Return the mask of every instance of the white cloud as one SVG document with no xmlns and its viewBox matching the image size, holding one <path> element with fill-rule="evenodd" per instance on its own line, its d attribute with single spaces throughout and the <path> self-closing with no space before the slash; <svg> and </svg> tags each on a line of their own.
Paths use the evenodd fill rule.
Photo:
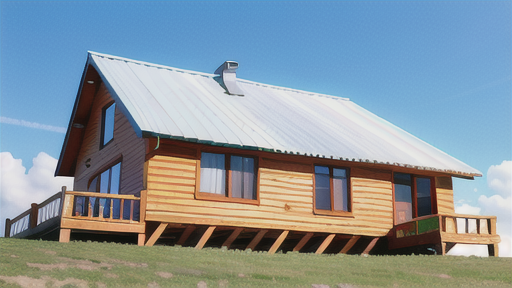
<svg viewBox="0 0 512 288">
<path fill-rule="evenodd" d="M 489 168 L 487 174 L 487 179 L 488 185 L 490 189 L 497 192 L 501 195 L 505 197 L 510 196 L 512 192 L 512 161 L 504 161 L 499 165 L 494 165 Z"/>
<path fill-rule="evenodd" d="M 54 173 L 57 163 L 56 159 L 41 151 L 33 160 L 33 167 L 25 174 L 26 169 L 23 165 L 21 159 L 15 159 L 10 152 L 0 152 L 0 236 L 3 236 L 5 229 L 5 218 L 13 218 L 30 208 L 30 203 L 41 203 L 52 195 L 60 191 L 62 186 L 67 186 L 69 191 L 73 189 L 73 178 L 69 177 L 54 177 Z"/>
<path fill-rule="evenodd" d="M 38 129 L 50 131 L 60 133 L 66 133 L 66 128 L 64 127 L 60 127 L 42 124 L 35 122 L 27 122 L 29 121 L 15 119 L 2 116 L 0 116 L 0 123 L 16 125 L 21 126 Z"/>
<path fill-rule="evenodd" d="M 499 245 L 499 255 L 503 257 L 512 257 L 512 191 L 512 161 L 504 161 L 499 165 L 493 165 L 488 169 L 487 176 L 488 186 L 490 190 L 499 193 L 488 197 L 482 194 L 478 200 L 478 207 L 472 206 L 464 204 L 455 207 L 455 212 L 460 214 L 487 215 L 497 216 L 497 233 L 501 236 L 501 241 Z M 487 249 L 485 245 L 468 245 L 458 244 L 448 253 L 451 255 L 468 255 L 487 256 Z"/>
</svg>

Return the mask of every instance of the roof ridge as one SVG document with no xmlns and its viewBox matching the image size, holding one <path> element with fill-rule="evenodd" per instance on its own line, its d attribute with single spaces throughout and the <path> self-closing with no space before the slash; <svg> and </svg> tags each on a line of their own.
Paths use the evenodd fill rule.
<svg viewBox="0 0 512 288">
<path fill-rule="evenodd" d="M 157 68 L 165 69 L 177 72 L 186 73 L 194 75 L 198 75 L 212 78 L 218 76 L 215 74 L 207 73 L 195 71 L 184 69 L 158 64 L 121 57 L 92 51 L 88 51 L 88 53 L 95 56 L 129 62 L 141 65 L 149 66 Z M 286 87 L 268 84 L 253 81 L 240 78 L 236 78 L 237 82 L 240 82 L 253 85 L 267 87 L 273 89 L 295 92 L 312 96 L 328 97 L 337 100 L 341 100 L 350 101 L 350 99 L 346 97 L 336 96 L 308 91 Z"/>
</svg>

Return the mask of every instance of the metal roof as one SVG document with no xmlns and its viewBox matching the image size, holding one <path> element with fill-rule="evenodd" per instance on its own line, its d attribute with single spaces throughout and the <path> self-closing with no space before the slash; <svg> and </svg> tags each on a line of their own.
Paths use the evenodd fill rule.
<svg viewBox="0 0 512 288">
<path fill-rule="evenodd" d="M 217 75 L 184 70 L 97 53 L 89 52 L 88 63 L 96 68 L 114 98 L 130 121 L 139 137 L 156 136 L 217 145 L 329 158 L 351 161 L 376 163 L 444 172 L 461 177 L 481 176 L 481 172 L 456 159 L 357 105 L 349 99 L 285 88 L 237 79 L 237 83 L 245 96 L 229 96 L 215 79 Z"/>
</svg>

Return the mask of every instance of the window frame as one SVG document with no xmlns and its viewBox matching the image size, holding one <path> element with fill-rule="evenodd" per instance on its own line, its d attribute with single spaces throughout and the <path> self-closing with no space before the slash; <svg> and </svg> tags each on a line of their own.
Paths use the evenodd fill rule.
<svg viewBox="0 0 512 288">
<path fill-rule="evenodd" d="M 339 216 L 344 217 L 353 217 L 353 197 L 352 192 L 350 168 L 346 167 L 334 166 L 330 165 L 318 164 L 313 164 L 313 178 L 313 213 L 317 215 Z M 329 169 L 330 195 L 331 203 L 331 210 L 320 209 L 316 208 L 316 176 L 315 167 L 317 166 L 328 167 Z M 333 175 L 333 169 L 342 169 L 346 171 L 347 177 L 347 201 L 348 211 L 334 210 Z"/>
<path fill-rule="evenodd" d="M 113 142 L 114 138 L 115 126 L 115 120 L 116 108 L 114 105 L 113 118 L 112 137 L 107 143 L 103 143 L 105 142 L 106 124 L 106 115 L 107 111 L 111 106 L 116 104 L 115 101 L 111 101 L 102 108 L 101 124 L 100 139 L 100 150 L 102 149 L 112 142 Z"/>
<path fill-rule="evenodd" d="M 236 153 L 205 150 L 198 150 L 198 159 L 196 165 L 196 176 L 195 199 L 202 200 L 206 200 L 222 202 L 238 203 L 247 204 L 260 205 L 259 181 L 260 177 L 259 170 L 259 166 L 260 160 L 258 156 Z M 201 176 L 201 163 L 202 153 L 221 154 L 225 156 L 225 162 L 224 160 L 226 174 L 225 181 L 225 194 L 216 194 L 208 192 L 200 192 Z M 256 199 L 236 198 L 232 197 L 232 171 L 230 168 L 231 156 L 235 156 L 247 158 L 252 158 L 254 161 L 254 187 L 256 195 Z"/>
<path fill-rule="evenodd" d="M 396 172 L 394 171 L 392 176 L 393 202 L 393 221 L 394 225 L 398 225 L 404 223 L 410 222 L 417 218 L 432 215 L 438 214 L 437 207 L 437 199 L 435 183 L 435 177 L 424 175 L 418 175 L 410 173 L 400 172 Z M 395 174 L 401 174 L 410 175 L 411 179 L 411 192 L 412 220 L 399 223 L 396 215 L 396 202 L 395 179 Z M 418 216 L 418 190 L 417 179 L 419 178 L 426 179 L 430 179 L 430 198 L 431 210 L 429 215 Z"/>
</svg>

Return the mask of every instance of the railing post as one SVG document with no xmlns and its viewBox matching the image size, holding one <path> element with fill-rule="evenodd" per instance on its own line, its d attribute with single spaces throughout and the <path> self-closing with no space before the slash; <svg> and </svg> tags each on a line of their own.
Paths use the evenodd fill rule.
<svg viewBox="0 0 512 288">
<path fill-rule="evenodd" d="M 61 189 L 61 199 L 59 209 L 59 215 L 61 216 L 63 215 L 62 211 L 63 212 L 64 201 L 65 199 L 65 195 L 67 188 L 66 186 L 62 186 Z"/>
<path fill-rule="evenodd" d="M 30 226 L 29 226 L 31 229 L 36 227 L 37 226 L 38 210 L 38 205 L 37 203 L 33 203 L 31 204 L 30 221 Z"/>
<path fill-rule="evenodd" d="M 147 200 L 147 190 L 142 190 L 140 194 L 139 209 L 139 219 L 140 223 L 144 223 L 145 221 L 146 212 Z"/>
<path fill-rule="evenodd" d="M 6 238 L 10 238 L 11 223 L 10 218 L 6 218 L 5 226 L 5 230 L 4 237 Z"/>
</svg>

